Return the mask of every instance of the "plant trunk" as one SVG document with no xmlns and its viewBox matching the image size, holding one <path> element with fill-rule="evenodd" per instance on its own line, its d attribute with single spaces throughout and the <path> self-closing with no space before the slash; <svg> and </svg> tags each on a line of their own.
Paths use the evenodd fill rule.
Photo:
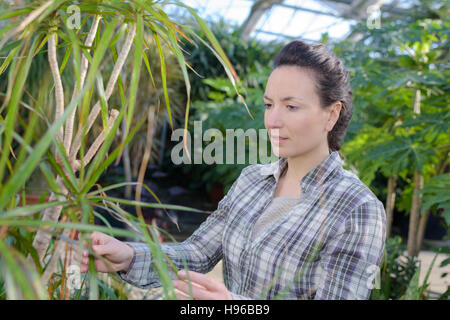
<svg viewBox="0 0 450 320">
<path fill-rule="evenodd" d="M 417 245 L 417 238 L 418 228 L 420 216 L 420 205 L 421 195 L 415 194 L 423 188 L 423 177 L 417 169 L 415 169 L 414 174 L 414 184 L 411 209 L 408 234 L 408 256 L 417 256 L 418 252 Z"/>
<path fill-rule="evenodd" d="M 415 167 L 414 174 L 414 184 L 412 200 L 410 216 L 408 235 L 408 239 L 407 250 L 409 256 L 418 256 L 419 250 L 417 246 L 418 242 L 418 230 L 420 217 L 420 213 L 421 201 L 422 195 L 416 194 L 419 190 L 423 189 L 423 176 L 419 170 Z M 420 114 L 420 104 L 421 94 L 420 89 L 417 89 L 415 93 L 414 106 L 414 114 Z"/>
<path fill-rule="evenodd" d="M 418 229 L 416 249 L 418 255 L 419 251 L 420 252 L 422 246 L 425 233 L 428 220 L 429 216 L 431 212 L 431 209 L 427 209 L 422 215 L 421 213 Z"/>
<path fill-rule="evenodd" d="M 50 230 L 46 227 L 45 231 L 42 229 L 38 229 L 33 241 L 33 246 L 36 250 L 40 261 L 42 263 L 50 241 L 52 234 L 53 229 Z M 62 208 L 62 206 L 56 206 L 45 209 L 42 217 L 42 221 L 58 221 Z M 65 197 L 68 191 L 65 186 L 61 177 L 57 175 L 56 181 L 57 185 L 61 188 L 62 193 Z M 57 197 L 53 191 L 49 198 L 49 202 L 56 201 Z M 31 256 L 29 256 L 29 261 L 32 262 Z"/>
<path fill-rule="evenodd" d="M 419 223 L 417 239 L 417 252 L 421 252 L 420 251 L 422 247 L 424 237 L 429 216 L 431 213 L 431 209 L 428 209 L 421 215 Z M 444 158 L 437 166 L 436 175 L 439 175 L 444 173 L 448 159 Z"/>
<path fill-rule="evenodd" d="M 59 70 L 57 56 L 57 51 L 56 49 L 58 40 L 57 36 L 56 31 L 49 36 L 48 43 L 48 59 L 52 75 L 55 85 L 55 105 L 56 103 L 55 112 L 55 121 L 62 117 L 64 110 L 64 92 L 61 77 Z M 63 144 L 64 139 L 64 130 L 62 125 L 58 131 L 56 137 L 57 143 Z M 57 163 L 62 164 L 62 156 L 55 149 L 55 159 Z"/>
<path fill-rule="evenodd" d="M 386 205 L 386 238 L 390 238 L 392 230 L 393 214 L 395 205 L 396 191 L 395 193 L 397 181 L 398 176 L 394 174 L 394 175 L 390 176 L 388 180 L 388 187 Z"/>
</svg>

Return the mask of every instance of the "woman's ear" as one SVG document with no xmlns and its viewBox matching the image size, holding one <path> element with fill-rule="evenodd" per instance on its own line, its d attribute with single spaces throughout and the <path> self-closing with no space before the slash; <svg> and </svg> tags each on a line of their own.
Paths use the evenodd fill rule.
<svg viewBox="0 0 450 320">
<path fill-rule="evenodd" d="M 339 118 L 340 112 L 342 108 L 342 104 L 340 101 L 335 103 L 330 106 L 330 111 L 326 128 L 328 132 L 331 131 L 338 120 Z"/>
</svg>

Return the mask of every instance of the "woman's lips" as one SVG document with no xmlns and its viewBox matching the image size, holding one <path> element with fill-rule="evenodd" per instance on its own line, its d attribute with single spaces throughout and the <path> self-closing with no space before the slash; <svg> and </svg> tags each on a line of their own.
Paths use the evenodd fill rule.
<svg viewBox="0 0 450 320">
<path fill-rule="evenodd" d="M 275 143 L 280 144 L 287 140 L 289 138 L 280 137 L 276 137 L 272 136 L 271 139 L 272 142 Z"/>
</svg>

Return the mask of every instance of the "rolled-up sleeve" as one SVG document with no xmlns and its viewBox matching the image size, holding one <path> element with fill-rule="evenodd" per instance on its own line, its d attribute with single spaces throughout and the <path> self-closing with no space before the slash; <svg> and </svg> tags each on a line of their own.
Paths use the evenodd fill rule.
<svg viewBox="0 0 450 320">
<path fill-rule="evenodd" d="M 342 229 L 338 232 L 336 236 L 326 243 L 320 253 L 321 280 L 318 285 L 314 298 L 317 300 L 339 300 L 343 299 L 356 300 L 364 300 L 369 298 L 373 285 L 373 281 L 376 275 L 383 256 L 385 245 L 385 226 L 386 222 L 385 211 L 382 203 L 377 198 L 364 203 L 353 210 L 346 219 Z"/>
<path fill-rule="evenodd" d="M 184 269 L 186 264 L 189 270 L 204 273 L 209 272 L 222 258 L 222 237 L 224 228 L 229 210 L 230 200 L 235 189 L 237 182 L 235 182 L 223 199 L 219 202 L 218 207 L 199 227 L 190 237 L 181 243 L 167 244 L 161 244 L 161 249 L 178 269 Z M 129 242 L 125 242 L 134 249 L 135 253 L 129 269 L 125 272 L 118 272 L 118 275 L 125 281 L 135 286 L 146 289 L 158 287 L 162 285 L 154 264 L 154 260 L 148 245 L 143 243 Z M 169 273 L 172 279 L 176 279 L 176 275 L 169 266 Z"/>
</svg>

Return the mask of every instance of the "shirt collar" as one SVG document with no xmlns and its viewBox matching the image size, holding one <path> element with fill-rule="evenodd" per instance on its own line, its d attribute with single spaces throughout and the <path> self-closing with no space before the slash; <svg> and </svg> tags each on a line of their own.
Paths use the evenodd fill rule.
<svg viewBox="0 0 450 320">
<path fill-rule="evenodd" d="M 313 188 L 317 188 L 324 184 L 328 177 L 329 178 L 336 168 L 342 165 L 342 162 L 338 151 L 334 151 L 329 154 L 329 156 L 307 173 L 299 182 L 302 188 L 302 192 L 307 192 Z M 288 163 L 287 158 L 281 158 L 275 162 L 261 167 L 260 174 L 264 176 L 268 176 L 273 175 L 275 179 L 276 183 L 278 183 L 279 177 L 284 171 L 287 167 Z"/>
</svg>

